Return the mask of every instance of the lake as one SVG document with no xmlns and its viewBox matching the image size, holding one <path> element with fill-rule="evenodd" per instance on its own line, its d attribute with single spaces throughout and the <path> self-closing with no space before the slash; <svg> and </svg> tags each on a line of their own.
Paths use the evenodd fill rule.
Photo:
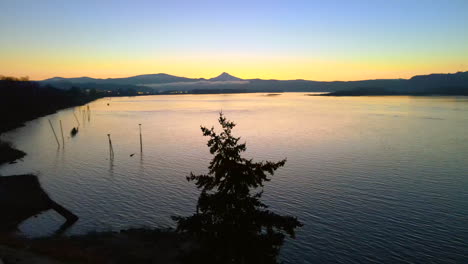
<svg viewBox="0 0 468 264">
<path fill-rule="evenodd" d="M 22 162 L 0 166 L 0 175 L 28 173 L 37 174 L 44 188 L 51 197 L 78 215 L 80 219 L 66 234 L 81 234 L 92 231 L 117 230 L 132 227 L 173 227 L 172 215 L 187 216 L 194 213 L 198 192 L 194 184 L 184 179 L 190 172 L 205 173 L 211 157 L 199 125 L 219 128 L 217 120 L 220 111 L 237 124 L 234 133 L 248 143 L 246 156 L 259 160 L 280 160 L 287 157 L 287 162 L 265 186 L 263 199 L 273 211 L 297 216 L 305 225 L 297 231 L 297 240 L 288 239 L 282 249 L 281 258 L 285 263 L 462 263 L 468 260 L 468 97 L 329 97 L 307 96 L 303 93 L 286 93 L 274 96 L 261 94 L 171 95 L 135 97 L 104 98 L 82 107 L 71 108 L 26 123 L 24 126 L 1 136 L 28 154 Z M 51 235 L 64 220 L 54 212 L 47 212 L 20 225 L 21 232 L 32 237 Z M 64 124 L 65 146 L 58 148 L 48 121 L 52 122 L 61 142 L 59 120 Z M 110 160 L 107 134 L 111 134 L 115 157 Z M 80 123 L 79 132 L 75 137 L 70 137 L 70 130 L 77 125 L 74 114 Z M 140 153 L 139 124 L 142 124 L 143 153 Z"/>
</svg>

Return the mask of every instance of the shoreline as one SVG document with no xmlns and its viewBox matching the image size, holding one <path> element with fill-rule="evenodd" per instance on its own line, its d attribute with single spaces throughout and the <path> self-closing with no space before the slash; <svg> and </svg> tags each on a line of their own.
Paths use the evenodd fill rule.
<svg viewBox="0 0 468 264">
<path fill-rule="evenodd" d="M 408 93 L 402 92 L 382 91 L 360 90 L 351 90 L 347 91 L 338 91 L 326 93 L 314 94 L 308 94 L 308 96 L 319 96 L 342 97 L 348 97 L 371 96 L 405 96 L 426 97 L 449 96 L 468 96 L 468 93 L 430 93 L 432 92 L 424 93 Z"/>
<path fill-rule="evenodd" d="M 11 121 L 6 125 L 0 127 L 0 166 L 9 163 L 11 164 L 16 163 L 17 160 L 22 158 L 28 154 L 23 151 L 15 148 L 11 142 L 5 141 L 1 139 L 2 134 L 10 131 L 24 126 L 26 122 L 34 120 L 41 117 L 56 113 L 58 111 L 73 107 L 80 106 L 84 105 L 91 102 L 104 97 L 80 97 L 73 102 L 73 103 L 62 106 L 57 106 L 51 110 L 47 110 L 41 111 L 34 113 L 28 113 L 28 115 L 22 118 Z"/>
<path fill-rule="evenodd" d="M 124 96 L 86 96 L 82 97 L 79 97 L 71 103 L 53 108 L 52 110 L 40 111 L 35 114 L 28 115 L 27 117 L 18 119 L 12 122 L 11 121 L 5 126 L 0 126 L 0 166 L 4 165 L 8 163 L 12 164 L 28 154 L 23 151 L 15 148 L 15 147 L 11 142 L 5 141 L 1 138 L 2 134 L 7 133 L 15 129 L 25 126 L 26 122 L 34 120 L 38 118 L 57 113 L 59 111 L 75 107 L 82 106 L 102 98 L 111 97 L 126 97 Z M 145 95 L 136 95 L 139 96 L 147 96 Z"/>
<path fill-rule="evenodd" d="M 18 159 L 22 159 L 26 154 L 25 152 L 17 149 L 13 147 L 11 143 L 6 141 L 2 141 L 0 138 L 0 165 L 7 164 L 5 163 L 12 164 L 16 163 Z"/>
<path fill-rule="evenodd" d="M 178 233 L 171 229 L 160 229 L 139 228 L 133 229 L 121 230 L 117 232 L 102 232 L 73 236 L 56 236 L 30 239 L 10 234 L 4 234 L 0 235 L 0 258 L 7 263 L 29 263 L 32 261 L 42 260 L 44 264 L 61 263 L 152 263 L 173 264 L 182 263 L 183 257 L 191 251 L 196 245 L 191 238 L 184 234 Z"/>
<path fill-rule="evenodd" d="M 29 113 L 31 114 L 26 117 L 18 119 L 20 120 L 11 121 L 5 126 L 0 127 L 0 135 L 4 133 L 8 132 L 14 129 L 24 126 L 26 122 L 34 120 L 41 117 L 56 113 L 61 110 L 67 109 L 73 107 L 82 106 L 98 99 L 104 98 L 103 96 L 99 96 L 97 97 L 79 97 L 75 102 L 61 106 L 58 106 L 53 108 L 49 110 L 40 111 L 36 114 Z"/>
<path fill-rule="evenodd" d="M 61 233 L 41 238 L 27 238 L 9 228 L 0 232 L 0 263 L 37 263 L 48 264 L 73 263 L 161 263 L 172 264 L 181 263 L 181 259 L 194 247 L 193 239 L 172 229 L 142 228 L 121 230 L 117 232 L 101 232 L 91 233 L 75 236 L 65 236 Z M 69 108 L 83 105 L 104 97 L 104 96 L 80 98 L 72 104 L 56 108 L 52 111 L 37 112 L 25 118 L 15 120 L 6 127 L 0 127 L 0 135 L 11 130 L 24 126 L 26 122 Z M 28 154 L 17 149 L 9 142 L 2 141 L 0 137 L 0 166 L 14 163 Z M 28 213 L 37 205 L 33 203 Z M 27 196 L 23 201 L 29 202 Z M 1 174 L 0 177 L 10 177 Z M 24 210 L 18 217 L 24 215 Z M 62 225 L 67 226 L 67 222 Z"/>
</svg>

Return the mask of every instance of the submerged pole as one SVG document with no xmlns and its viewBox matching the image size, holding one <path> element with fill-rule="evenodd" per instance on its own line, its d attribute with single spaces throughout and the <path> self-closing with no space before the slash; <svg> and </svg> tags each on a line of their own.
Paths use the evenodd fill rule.
<svg viewBox="0 0 468 264">
<path fill-rule="evenodd" d="M 143 152 L 142 145 L 142 137 L 141 128 L 141 124 L 139 124 L 140 139 L 140 152 L 142 153 Z"/>
<path fill-rule="evenodd" d="M 55 138 L 58 145 L 59 148 L 60 146 L 60 144 L 55 132 L 55 131 L 51 122 L 50 119 L 48 119 L 50 126 L 53 132 Z"/>
<path fill-rule="evenodd" d="M 60 126 L 61 132 L 62 140 L 63 148 L 65 144 L 64 143 L 64 138 L 63 131 L 62 122 L 60 119 Z"/>
<path fill-rule="evenodd" d="M 108 136 L 109 144 L 109 148 L 110 158 L 113 159 L 114 155 L 114 153 L 111 140 L 110 135 L 111 134 L 107 134 Z"/>
<path fill-rule="evenodd" d="M 80 123 L 74 111 L 73 114 L 75 118 L 76 122 L 77 121 L 79 127 L 80 125 Z"/>
</svg>

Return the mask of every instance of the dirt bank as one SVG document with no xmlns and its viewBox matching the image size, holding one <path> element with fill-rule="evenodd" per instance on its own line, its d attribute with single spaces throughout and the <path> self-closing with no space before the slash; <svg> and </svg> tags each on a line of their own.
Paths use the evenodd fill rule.
<svg viewBox="0 0 468 264">
<path fill-rule="evenodd" d="M 115 232 L 93 233 L 81 236 L 63 237 L 64 236 L 36 239 L 27 239 L 12 235 L 0 235 L 0 244 L 5 246 L 0 246 L 0 258 L 4 259 L 5 264 L 14 263 L 42 263 L 46 264 L 61 263 L 98 263 L 102 264 L 111 263 L 149 263 L 172 264 L 181 263 L 181 257 L 188 252 L 194 245 L 188 237 L 177 233 L 172 230 L 142 229 L 132 229 Z M 26 259 L 44 262 L 8 262 L 16 258 L 21 259 Z"/>
</svg>

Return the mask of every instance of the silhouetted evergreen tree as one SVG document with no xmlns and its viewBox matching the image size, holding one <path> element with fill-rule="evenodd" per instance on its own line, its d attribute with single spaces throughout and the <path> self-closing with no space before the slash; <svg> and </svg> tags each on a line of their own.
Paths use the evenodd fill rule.
<svg viewBox="0 0 468 264">
<path fill-rule="evenodd" d="M 189 217 L 174 217 L 178 224 L 178 230 L 188 232 L 200 240 L 201 249 L 189 257 L 192 262 L 217 263 L 276 263 L 276 259 L 286 234 L 294 238 L 296 228 L 303 225 L 295 217 L 278 215 L 268 210 L 266 205 L 260 201 L 262 194 L 260 189 L 265 181 L 269 181 L 268 175 L 273 175 L 278 168 L 284 166 L 286 160 L 275 162 L 254 162 L 241 156 L 246 149 L 246 143 L 239 144 L 240 138 L 231 134 L 235 124 L 227 120 L 221 112 L 219 120 L 223 130 L 219 135 L 211 128 L 201 127 L 204 136 L 210 137 L 207 145 L 214 156 L 210 164 L 208 174 L 202 175 L 191 174 L 186 180 L 193 181 L 201 191 L 195 214 Z"/>
</svg>

